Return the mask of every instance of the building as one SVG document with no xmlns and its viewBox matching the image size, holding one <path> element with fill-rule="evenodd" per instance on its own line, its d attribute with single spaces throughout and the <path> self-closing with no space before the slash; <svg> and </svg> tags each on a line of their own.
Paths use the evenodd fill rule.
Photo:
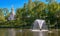
<svg viewBox="0 0 60 36">
<path fill-rule="evenodd" d="M 15 18 L 14 8 L 12 6 L 10 16 L 9 15 L 8 20 L 14 20 Z"/>
</svg>

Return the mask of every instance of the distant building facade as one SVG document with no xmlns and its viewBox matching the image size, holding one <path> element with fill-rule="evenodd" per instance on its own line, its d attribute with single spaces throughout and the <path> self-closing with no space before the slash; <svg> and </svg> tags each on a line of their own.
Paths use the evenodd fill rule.
<svg viewBox="0 0 60 36">
<path fill-rule="evenodd" d="M 13 6 L 11 9 L 10 17 L 9 15 L 8 20 L 14 20 L 15 18 L 15 14 Z"/>
</svg>

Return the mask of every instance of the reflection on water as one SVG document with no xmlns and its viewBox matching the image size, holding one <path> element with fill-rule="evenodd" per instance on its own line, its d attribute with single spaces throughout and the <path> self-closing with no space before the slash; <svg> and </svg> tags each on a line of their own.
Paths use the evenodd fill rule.
<svg viewBox="0 0 60 36">
<path fill-rule="evenodd" d="M 47 35 L 46 34 L 44 34 L 48 32 L 37 32 L 38 33 L 33 32 L 28 29 L 21 30 L 19 29 L 15 29 L 16 35 L 14 36 L 37 36 L 35 35 L 40 36 L 38 35 L 45 36 Z M 3 28 L 4 29 L 0 28 L 0 36 L 9 36 L 8 33 L 9 35 L 8 30 L 6 27 L 5 29 Z M 60 30 L 55 31 L 57 30 L 53 30 L 52 33 L 48 33 L 49 34 L 47 36 L 60 36 Z M 39 35 L 37 34 L 39 33 Z M 45 35 L 42 35 L 43 34 Z"/>
<path fill-rule="evenodd" d="M 33 32 L 33 36 L 48 36 L 48 32 L 44 31 L 41 31 L 37 32 Z"/>
<path fill-rule="evenodd" d="M 15 36 L 16 32 L 15 29 L 11 28 L 8 28 L 8 36 Z"/>
</svg>

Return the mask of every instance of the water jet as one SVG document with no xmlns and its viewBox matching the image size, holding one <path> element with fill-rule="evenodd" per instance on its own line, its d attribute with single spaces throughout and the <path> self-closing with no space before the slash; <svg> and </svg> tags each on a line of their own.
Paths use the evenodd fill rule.
<svg viewBox="0 0 60 36">
<path fill-rule="evenodd" d="M 48 32 L 48 28 L 46 24 L 45 20 L 36 19 L 33 24 L 33 30 L 32 28 L 33 34 L 33 36 L 47 36 Z"/>
</svg>

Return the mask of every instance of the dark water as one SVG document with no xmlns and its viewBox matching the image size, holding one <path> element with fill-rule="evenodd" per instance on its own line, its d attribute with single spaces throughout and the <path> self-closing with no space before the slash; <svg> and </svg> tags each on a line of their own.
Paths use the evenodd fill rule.
<svg viewBox="0 0 60 36">
<path fill-rule="evenodd" d="M 20 29 L 15 29 L 16 32 L 16 36 L 34 36 L 34 32 L 30 31 L 29 29 L 24 29 L 22 31 Z M 53 30 L 52 31 L 51 33 L 48 33 L 48 35 L 47 36 L 60 36 L 60 30 L 56 30 L 56 29 Z M 6 29 L 0 29 L 0 36 L 10 36 L 8 35 L 8 31 L 7 28 Z M 36 33 L 35 35 L 39 33 Z M 47 33 L 47 32 L 46 32 Z M 37 35 L 38 36 L 38 35 Z"/>
</svg>

